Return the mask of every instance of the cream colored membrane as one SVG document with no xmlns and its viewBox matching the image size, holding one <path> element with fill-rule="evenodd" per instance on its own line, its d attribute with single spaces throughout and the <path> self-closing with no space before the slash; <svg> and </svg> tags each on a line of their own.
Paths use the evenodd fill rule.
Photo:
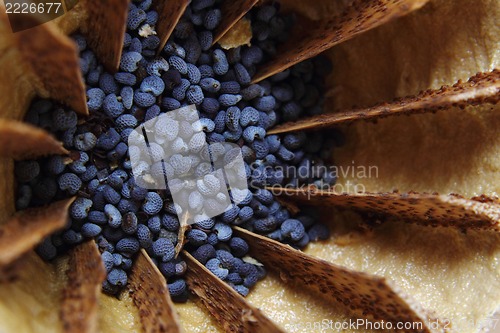
<svg viewBox="0 0 500 333">
<path fill-rule="evenodd" d="M 99 301 L 99 313 L 100 313 L 98 325 L 100 332 L 119 333 L 138 333 L 142 331 L 137 309 L 134 305 L 132 299 L 127 292 L 124 292 L 119 299 L 103 294 L 101 294 Z"/>
<path fill-rule="evenodd" d="M 430 114 L 379 120 L 377 124 L 362 123 L 351 126 L 343 126 L 342 130 L 347 134 L 347 145 L 341 149 L 337 149 L 334 155 L 338 168 L 340 180 L 337 189 L 351 192 L 364 189 L 371 192 L 391 191 L 397 189 L 403 192 L 412 190 L 421 192 L 458 193 L 468 197 L 486 194 L 491 196 L 500 195 L 500 136 L 498 135 L 500 127 L 500 105 L 475 108 L 457 109 Z"/>
<path fill-rule="evenodd" d="M 225 49 L 229 49 L 237 47 L 241 45 L 251 45 L 250 40 L 251 42 L 252 34 L 251 25 L 251 21 L 244 17 L 236 23 L 218 42 L 221 47 Z"/>
<path fill-rule="evenodd" d="M 67 265 L 67 257 L 62 257 L 54 264 L 48 264 L 43 261 L 33 252 L 22 258 L 22 268 L 19 275 L 19 279 L 12 283 L 0 283 L 0 332 L 46 333 L 62 332 L 62 327 L 59 319 L 60 303 L 60 294 L 65 285 Z M 137 311 L 126 291 L 120 301 L 116 298 L 101 294 L 99 301 L 99 331 L 116 333 L 127 332 L 142 332 Z"/>
<path fill-rule="evenodd" d="M 59 296 L 62 284 L 54 266 L 43 262 L 35 253 L 31 253 L 22 258 L 22 268 L 19 272 L 20 278 L 13 283 L 0 283 L 0 332 L 14 332 L 39 333 L 60 332 L 62 328 L 59 319 L 59 309 L 60 307 Z"/>
<path fill-rule="evenodd" d="M 190 299 L 187 303 L 175 304 L 175 306 L 178 312 L 179 318 L 180 323 L 186 333 L 194 332 L 207 333 L 221 333 L 223 332 L 219 327 L 217 323 L 214 318 L 210 316 L 208 312 L 205 311 L 203 306 L 200 302 L 196 300 Z"/>
<path fill-rule="evenodd" d="M 389 99 L 414 93 L 424 89 L 437 88 L 444 84 L 452 84 L 459 79 L 465 79 L 480 71 L 489 71 L 500 65 L 500 44 L 498 19 L 500 12 L 498 0 L 483 0 L 472 3 L 466 0 L 449 1 L 443 0 L 433 0 L 421 9 L 405 17 L 366 33 L 331 50 L 336 66 L 332 79 L 334 98 L 331 102 L 334 108 L 348 108 L 353 104 L 366 105 Z"/>
<path fill-rule="evenodd" d="M 466 1 L 434 0 L 418 12 L 370 32 L 336 48 L 331 52 L 336 64 L 332 78 L 333 86 L 330 92 L 332 108 L 347 108 L 355 104 L 362 106 L 454 82 L 459 78 L 464 79 L 479 71 L 487 71 L 499 65 L 500 51 L 500 28 L 496 23 L 500 18 L 500 5 L 496 0 Z M 369 237 L 365 235 L 336 238 L 345 245 L 335 245 L 335 240 L 309 245 L 306 252 L 346 266 L 390 276 L 402 288 L 428 307 L 454 320 L 462 317 L 475 319 L 484 318 L 492 312 L 500 299 L 498 239 L 473 232 L 467 236 L 452 230 L 433 230 L 403 224 L 396 221 L 382 226 Z M 375 162 L 379 168 L 378 180 L 362 180 L 367 188 L 373 190 L 410 189 L 438 191 L 444 193 L 452 191 L 470 195 L 478 193 L 498 194 L 498 168 L 500 164 L 497 140 L 487 140 L 498 127 L 498 120 L 492 112 L 458 111 L 381 120 L 376 125 L 361 123 L 346 127 L 349 145 L 335 152 L 337 165 L 350 165 L 353 159 L 357 166 Z M 0 317 L 10 331 L 20 331 L 18 327 L 27 327 L 26 332 L 40 332 L 49 327 L 52 333 L 57 326 L 58 287 L 55 272 L 37 259 L 26 267 L 25 278 L 13 285 L 0 285 Z M 257 286 L 247 300 L 259 307 L 278 324 L 293 331 L 292 324 L 312 322 L 324 319 L 341 321 L 346 318 L 342 311 L 324 304 L 319 300 L 283 285 L 272 275 Z M 138 330 L 138 321 L 130 300 L 121 303 L 103 295 L 101 299 L 100 329 L 105 332 Z M 186 332 L 218 332 L 213 321 L 192 302 L 176 305 Z M 311 18 L 329 16 L 327 1 L 321 1 L 317 11 L 309 7 L 303 8 Z M 460 332 L 474 332 L 464 319 L 453 322 Z M 290 1 L 289 7 L 302 7 L 301 2 Z M 127 318 L 121 329 L 117 324 Z M 341 221 L 343 216 L 337 215 L 335 222 Z M 350 231 L 353 227 L 347 226 L 343 233 Z M 305 328 L 295 332 L 312 332 Z"/>
<path fill-rule="evenodd" d="M 342 307 L 329 304 L 316 296 L 312 295 L 297 288 L 283 284 L 275 274 L 269 274 L 265 279 L 258 283 L 246 299 L 250 303 L 257 306 L 271 319 L 287 332 L 312 332 L 317 330 L 310 329 L 318 326 L 323 325 L 323 328 L 332 326 L 336 323 L 348 322 L 349 316 Z M 191 301 L 184 304 L 177 304 L 176 307 L 180 316 L 181 323 L 186 332 L 223 332 L 212 318 L 208 317 L 206 312 L 202 309 L 202 305 L 195 302 Z M 366 333 L 372 333 L 373 331 L 366 330 Z"/>
<path fill-rule="evenodd" d="M 419 12 L 370 32 L 334 49 L 330 52 L 336 64 L 329 102 L 333 109 L 349 108 L 355 103 L 361 106 L 415 93 L 423 89 L 435 88 L 467 78 L 480 71 L 488 71 L 500 66 L 500 28 L 497 23 L 500 17 L 500 4 L 496 1 L 443 1 L 432 1 Z M 500 128 L 499 105 L 443 111 L 433 114 L 381 119 L 376 124 L 363 122 L 341 127 L 347 137 L 348 145 L 334 152 L 334 159 L 340 170 L 354 167 L 357 171 L 374 165 L 378 170 L 378 177 L 372 173 L 372 177 L 341 175 L 340 183 L 345 185 L 347 181 L 363 185 L 367 191 L 412 190 L 445 193 L 459 193 L 469 197 L 481 194 L 500 195 L 500 140 L 498 133 Z M 435 311 L 439 316 L 450 318 L 457 332 L 477 332 L 481 323 L 496 324 L 486 319 L 500 306 L 500 248 L 498 236 L 485 233 L 469 232 L 465 234 L 453 229 L 430 229 L 394 220 L 383 225 L 370 235 L 348 234 L 350 228 L 337 232 L 344 235 L 338 239 L 343 245 L 336 245 L 334 236 L 330 242 L 311 244 L 305 252 L 348 267 L 389 277 L 399 286 L 427 308 Z M 332 222 L 337 226 L 351 220 L 336 216 Z"/>
<path fill-rule="evenodd" d="M 309 293 L 302 288 L 296 288 L 290 285 L 284 285 L 278 276 L 273 273 L 268 275 L 261 283 L 260 281 L 247 298 L 249 302 L 260 307 L 265 313 L 270 318 L 277 323 L 285 330 L 290 333 L 309 332 L 336 332 L 335 328 L 339 325 L 349 323 L 350 317 L 343 307 L 336 304 L 328 303 L 316 295 Z M 376 332 L 372 330 L 362 330 L 368 333 Z"/>
<path fill-rule="evenodd" d="M 500 27 L 498 23 L 500 8 L 498 1 L 454 1 L 438 0 L 430 3 L 417 13 L 363 35 L 331 51 L 336 67 L 332 80 L 329 102 L 333 109 L 350 108 L 354 102 L 361 106 L 401 96 L 410 95 L 428 88 L 438 88 L 444 84 L 451 84 L 460 79 L 464 80 L 480 71 L 489 71 L 500 66 Z M 500 195 L 500 137 L 498 133 L 500 125 L 500 105 L 489 106 L 441 111 L 436 114 L 406 116 L 379 120 L 376 124 L 364 122 L 342 127 L 347 136 L 348 145 L 335 151 L 335 161 L 340 170 L 340 183 L 344 184 L 348 181 L 362 185 L 369 191 L 410 190 L 446 193 L 459 193 L 469 197 L 481 194 Z M 357 172 L 373 166 L 371 177 Z"/>
<path fill-rule="evenodd" d="M 435 88 L 467 78 L 480 71 L 488 71 L 500 66 L 500 28 L 497 23 L 500 17 L 500 4 L 496 1 L 480 1 L 472 3 L 463 0 L 452 2 L 441 0 L 432 2 L 420 11 L 361 36 L 329 51 L 335 62 L 329 102 L 333 109 L 348 108 L 355 104 L 361 106 L 416 93 L 423 89 Z M 500 248 L 498 236 L 485 233 L 470 232 L 466 235 L 456 230 L 432 229 L 391 221 L 369 234 L 355 233 L 354 214 L 337 214 L 332 224 L 337 226 L 333 233 L 341 235 L 326 242 L 312 243 L 304 252 L 348 267 L 389 277 L 405 292 L 442 317 L 450 319 L 457 332 L 478 332 L 482 323 L 495 325 L 495 321 L 487 319 L 500 304 Z M 343 177 L 340 182 L 345 184 L 346 180 L 364 184 L 369 191 L 414 190 L 446 193 L 455 192 L 469 196 L 481 194 L 496 195 L 500 194 L 500 140 L 498 136 L 500 121 L 500 106 L 485 107 L 379 120 L 377 124 L 362 122 L 343 127 L 349 145 L 334 152 L 335 163 L 347 170 L 347 166 L 374 166 L 378 166 L 378 178 Z M 248 299 L 281 325 L 291 322 L 307 323 L 316 318 L 336 320 L 343 320 L 340 311 L 325 312 L 318 302 L 313 302 L 310 310 L 302 297 L 300 302 L 289 298 L 295 292 L 275 284 L 276 280 L 265 280 Z M 305 328 L 299 332 L 311 332 Z M 267 284 L 269 289 L 261 290 Z"/>
<path fill-rule="evenodd" d="M 394 220 L 387 222 L 373 232 L 365 234 L 353 231 L 352 224 L 346 220 L 342 214 L 336 214 L 332 224 L 333 237 L 330 241 L 310 244 L 306 252 L 318 257 L 357 270 L 388 277 L 405 292 L 421 303 L 425 309 L 434 311 L 439 317 L 448 319 L 457 332 L 476 332 L 482 323 L 488 323 L 487 317 L 495 311 L 500 302 L 500 264 L 497 257 L 500 252 L 500 236 L 485 232 L 469 232 L 465 234 L 458 230 L 440 228 L 436 229 L 408 224 L 402 225 L 401 221 Z"/>
</svg>

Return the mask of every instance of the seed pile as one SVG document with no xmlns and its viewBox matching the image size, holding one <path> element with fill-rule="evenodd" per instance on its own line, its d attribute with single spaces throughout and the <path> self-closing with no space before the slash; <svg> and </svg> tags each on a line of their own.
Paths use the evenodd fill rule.
<svg viewBox="0 0 500 333">
<path fill-rule="evenodd" d="M 280 16 L 277 3 L 254 8 L 245 17 L 251 20 L 253 34 L 252 45 L 226 50 L 212 44 L 214 31 L 220 22 L 222 15 L 216 0 L 193 0 L 160 55 L 156 56 L 160 41 L 153 31 L 158 19 L 158 13 L 151 9 L 151 0 L 131 2 L 119 71 L 115 74 L 106 73 L 81 35 L 72 36 L 80 51 L 81 70 L 86 82 L 89 117 L 80 120 L 73 111 L 48 100 L 39 100 L 33 103 L 26 117 L 27 121 L 54 133 L 71 153 L 69 157 L 53 156 L 39 160 L 17 162 L 15 170 L 18 185 L 17 210 L 42 205 L 73 195 L 78 196 L 70 209 L 70 218 L 64 230 L 44 240 L 36 249 L 41 257 L 49 261 L 85 239 L 95 238 L 108 274 L 102 290 L 110 294 L 118 294 L 125 285 L 136 254 L 142 248 L 146 250 L 167 280 L 169 291 L 175 301 L 186 301 L 188 294 L 183 276 L 187 265 L 175 252 L 181 226 L 177 216 L 178 208 L 172 201 L 171 190 L 149 190 L 137 184 L 132 172 L 128 139 L 134 128 L 167 112 L 195 104 L 208 144 L 231 142 L 241 148 L 249 190 L 238 204 L 231 204 L 224 213 L 214 218 L 199 219 L 187 231 L 185 249 L 217 276 L 228 283 L 240 294 L 246 296 L 253 285 L 266 274 L 264 268 L 247 259 L 249 245 L 242 239 L 232 235 L 232 225 L 237 225 L 299 248 L 306 246 L 310 241 L 328 237 L 328 229 L 309 215 L 294 216 L 264 187 L 276 185 L 297 186 L 313 183 L 319 187 L 332 186 L 336 176 L 322 168 L 322 154 L 328 155 L 322 135 L 301 133 L 281 135 L 266 135 L 266 131 L 280 122 L 298 119 L 301 115 L 322 112 L 323 77 L 332 67 L 321 57 L 306 61 L 257 84 L 250 84 L 257 66 L 276 54 L 276 46 L 285 40 L 293 17 Z M 188 199 L 191 206 L 217 204 L 217 200 L 206 200 L 211 188 L 220 188 L 208 174 L 211 170 L 197 161 L 179 158 L 174 156 L 165 162 L 174 174 L 192 172 L 202 179 L 193 185 L 195 195 Z M 193 133 L 191 125 L 178 121 L 178 135 L 173 139 L 181 152 L 200 148 L 183 140 L 183 133 Z M 153 164 L 148 172 L 166 175 L 168 168 L 159 168 Z M 167 134 L 171 131 L 170 127 L 156 126 Z M 232 152 L 223 150 L 224 158 Z"/>
</svg>

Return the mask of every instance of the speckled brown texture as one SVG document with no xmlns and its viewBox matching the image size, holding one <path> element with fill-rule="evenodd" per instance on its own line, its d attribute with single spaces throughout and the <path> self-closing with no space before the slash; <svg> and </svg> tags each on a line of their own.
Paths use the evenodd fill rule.
<svg viewBox="0 0 500 333">
<path fill-rule="evenodd" d="M 284 207 L 289 210 L 289 212 L 293 215 L 295 215 L 300 212 L 300 208 L 298 207 L 296 203 L 286 199 L 286 198 L 275 196 L 276 201 L 278 202 Z"/>
<path fill-rule="evenodd" d="M 275 193 L 300 202 L 307 205 L 318 205 L 322 206 L 329 205 L 375 212 L 397 217 L 404 221 L 417 223 L 423 225 L 435 227 L 439 226 L 446 227 L 455 227 L 466 230 L 467 229 L 500 231 L 500 204 L 498 200 L 482 197 L 466 199 L 458 195 L 449 195 L 410 193 L 364 193 L 350 194 L 344 193 L 340 194 L 333 191 L 321 190 L 311 187 L 307 189 L 286 189 L 268 188 Z"/>
<path fill-rule="evenodd" d="M 325 114 L 308 118 L 294 122 L 287 123 L 277 126 L 268 132 L 268 134 L 274 134 L 302 130 L 310 130 L 323 128 L 358 120 L 367 120 L 381 118 L 396 115 L 430 112 L 455 107 L 463 107 L 476 105 L 495 104 L 500 101 L 500 69 L 496 69 L 491 72 L 485 73 L 479 73 L 472 77 L 466 82 L 458 82 L 452 86 L 444 86 L 439 89 L 423 91 L 419 95 L 397 99 L 390 103 L 383 103 L 367 108 L 358 108 L 346 111 L 330 114 Z"/>
<path fill-rule="evenodd" d="M 108 71 L 113 72 L 117 71 L 119 65 L 122 49 L 128 11 L 129 0 L 101 0 L 97 1 L 91 0 L 82 0 L 81 4 L 88 13 L 87 19 L 83 23 L 82 30 L 85 34 L 89 45 L 96 54 L 98 58 Z"/>
<path fill-rule="evenodd" d="M 294 36 L 280 47 L 278 53 L 279 57 L 272 60 L 267 63 L 259 69 L 253 79 L 254 83 L 280 72 L 303 60 L 310 58 L 336 45 L 352 38 L 361 33 L 374 28 L 392 20 L 405 15 L 423 6 L 429 0 L 378 0 L 374 1 L 356 0 L 339 16 L 326 19 L 315 25 L 307 31 L 301 31 Z"/>
<path fill-rule="evenodd" d="M 75 43 L 68 37 L 59 32 L 51 22 L 14 34 L 14 46 L 19 54 L 25 66 L 28 70 L 24 74 L 30 78 L 30 82 L 37 93 L 44 97 L 50 97 L 67 105 L 74 109 L 78 113 L 84 115 L 88 114 L 83 80 L 81 75 L 77 50 Z"/>
<path fill-rule="evenodd" d="M 70 249 L 66 284 L 62 292 L 62 301 L 61 305 L 60 316 L 64 332 L 69 333 L 89 333 L 96 332 L 98 316 L 98 298 L 101 292 L 101 285 L 106 276 L 105 268 L 94 240 L 82 243 L 71 250 Z"/>
<path fill-rule="evenodd" d="M 182 0 L 168 1 L 158 0 L 153 2 L 153 6 L 159 15 L 159 19 L 156 26 L 156 30 L 157 34 L 160 39 L 159 52 L 163 49 L 175 27 L 188 5 L 190 0 Z"/>
<path fill-rule="evenodd" d="M 221 22 L 214 33 L 213 44 L 214 44 L 232 28 L 251 8 L 256 5 L 259 0 L 243 0 L 239 1 L 224 1 L 221 6 L 222 18 Z"/>
<path fill-rule="evenodd" d="M 187 219 L 188 221 L 189 217 L 188 213 L 184 213 L 180 221 L 180 227 L 178 231 L 177 240 L 178 238 L 177 243 L 175 247 L 175 258 L 177 258 L 188 241 L 186 238 L 186 233 L 191 229 L 191 225 L 187 224 Z"/>
<path fill-rule="evenodd" d="M 258 309 L 251 305 L 240 295 L 226 283 L 219 279 L 187 252 L 182 252 L 183 256 L 187 263 L 188 268 L 186 275 L 186 280 L 189 287 L 190 291 L 200 298 L 201 302 L 226 332 L 234 332 L 277 333 L 284 332 Z"/>
<path fill-rule="evenodd" d="M 31 100 L 35 92 L 31 82 L 30 76 L 25 73 L 29 70 L 20 57 L 19 53 L 15 49 L 13 36 L 7 16 L 2 6 L 4 4 L 0 2 L 0 76 L 2 79 L 0 83 L 0 90 L 4 98 L 0 98 L 0 112 L 3 118 L 21 119 Z"/>
<path fill-rule="evenodd" d="M 250 244 L 250 254 L 266 265 L 268 269 L 276 270 L 285 283 L 291 283 L 300 288 L 305 288 L 318 294 L 330 301 L 342 304 L 355 314 L 364 318 L 394 322 L 422 322 L 422 330 L 416 330 L 407 332 L 447 332 L 443 329 L 430 329 L 426 324 L 431 317 L 427 315 L 422 307 L 408 296 L 403 294 L 391 281 L 379 276 L 354 271 L 308 255 L 291 247 L 262 236 L 253 233 L 235 226 L 235 234 L 243 238 Z"/>
<path fill-rule="evenodd" d="M 0 157 L 8 157 L 16 159 L 23 159 L 34 158 L 54 154 L 67 154 L 68 152 L 63 146 L 63 144 L 57 140 L 50 134 L 44 130 L 27 124 L 22 122 L 0 119 Z"/>
<path fill-rule="evenodd" d="M 165 279 L 144 250 L 141 250 L 134 264 L 132 272 L 129 279 L 128 289 L 135 305 L 138 309 L 142 326 L 145 333 L 161 332 L 172 333 L 178 333 L 183 331 L 179 323 L 177 314 L 169 294 Z"/>
<path fill-rule="evenodd" d="M 50 234 L 65 226 L 68 214 L 67 211 L 74 198 L 58 201 L 46 207 L 28 209 L 15 214 L 13 217 L 0 227 L 0 267 L 9 264 L 31 249 L 45 237 Z"/>
<path fill-rule="evenodd" d="M 84 7 L 83 1 L 79 1 L 71 10 L 64 15 L 58 18 L 53 21 L 60 31 L 67 35 L 71 35 L 80 29 L 80 27 L 84 21 L 88 20 L 88 11 L 85 5 Z"/>
<path fill-rule="evenodd" d="M 3 212 L 0 215 L 0 226 L 6 223 L 15 210 L 15 203 L 14 196 L 15 192 L 14 175 L 14 163 L 12 159 L 8 158 L 0 158 L 0 173 L 2 176 L 2 181 L 0 181 L 0 191 L 1 195 L 0 206 L 0 212 Z"/>
<path fill-rule="evenodd" d="M 20 272 L 25 267 L 24 262 L 26 255 L 20 255 L 22 256 L 18 258 L 12 262 L 4 266 L 0 266 L 0 284 L 5 283 L 11 283 L 17 280 L 18 280 Z"/>
</svg>

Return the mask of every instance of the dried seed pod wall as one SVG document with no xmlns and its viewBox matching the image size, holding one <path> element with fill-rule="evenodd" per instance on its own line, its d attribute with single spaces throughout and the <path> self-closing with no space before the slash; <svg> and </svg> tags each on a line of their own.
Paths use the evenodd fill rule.
<svg viewBox="0 0 500 333">
<path fill-rule="evenodd" d="M 0 315 L 3 330 L 42 331 L 181 331 L 310 332 L 313 324 L 334 324 L 364 318 L 367 322 L 414 323 L 406 332 L 474 332 L 495 322 L 486 320 L 494 311 L 500 296 L 497 274 L 499 202 L 494 196 L 498 191 L 498 138 L 498 101 L 500 94 L 497 50 L 486 45 L 498 43 L 498 36 L 491 27 L 500 14 L 499 5 L 487 0 L 475 5 L 472 15 L 463 9 L 471 5 L 438 1 L 355 1 L 342 4 L 292 2 L 272 3 L 213 1 L 113 1 L 82 1 L 60 19 L 12 35 L 4 10 L 0 15 L 0 45 L 4 52 L 0 59 L 1 91 L 11 99 L 3 99 L 0 127 L 0 171 L 6 180 L 1 186 L 0 253 Z M 123 162 L 118 142 L 127 143 L 118 132 L 184 104 L 198 104 L 209 141 L 238 141 L 246 160 L 275 166 L 273 158 L 288 166 L 312 158 L 341 170 L 353 161 L 381 168 L 375 180 L 340 172 L 337 186 L 353 180 L 366 188 L 363 193 L 335 193 L 333 174 L 277 181 L 255 183 L 250 200 L 216 218 L 185 227 L 176 217 L 169 199 L 162 192 L 134 190 L 127 194 L 116 164 Z M 469 153 L 468 163 L 454 156 L 446 164 L 427 149 L 433 142 L 454 152 L 456 148 L 449 136 L 461 132 L 456 145 L 469 148 L 481 140 L 482 148 Z M 305 140 L 340 139 L 339 127 L 346 136 L 346 144 L 329 152 L 304 149 L 307 156 L 298 158 Z M 417 148 L 428 168 L 416 169 L 400 159 L 408 157 Z M 428 42 L 428 49 L 420 46 L 433 28 L 450 43 Z M 306 61 L 324 51 L 334 64 L 325 84 L 321 83 L 329 65 L 320 58 Z M 449 34 L 459 17 L 477 27 Z M 289 13 L 309 29 L 288 29 Z M 406 123 L 413 126 L 402 140 L 393 140 Z M 305 82 L 310 101 L 296 96 Z M 308 216 L 311 206 L 321 207 L 322 216 Z M 234 45 L 235 35 L 245 45 L 227 50 L 220 46 Z M 477 52 L 469 60 L 457 61 L 466 50 Z M 97 198 L 92 183 L 102 187 L 101 204 Z M 451 12 L 465 13 L 438 21 L 434 20 Z M 322 109 L 339 109 L 331 114 L 315 115 Z M 317 298 L 301 291 L 308 284 Z M 427 112 L 431 114 L 400 117 L 394 115 Z M 77 128 L 70 141 L 65 132 Z M 393 169 L 401 163 L 405 170 Z"/>
</svg>

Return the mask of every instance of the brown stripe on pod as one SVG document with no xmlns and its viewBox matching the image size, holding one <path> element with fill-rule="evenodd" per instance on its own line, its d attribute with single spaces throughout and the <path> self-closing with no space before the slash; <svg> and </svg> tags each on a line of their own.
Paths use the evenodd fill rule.
<svg viewBox="0 0 500 333">
<path fill-rule="evenodd" d="M 268 268 L 276 271 L 285 283 L 291 283 L 298 287 L 309 290 L 331 302 L 338 303 L 348 308 L 352 314 L 360 317 L 394 323 L 410 323 L 420 328 L 414 330 L 406 330 L 405 332 L 433 333 L 442 332 L 448 332 L 442 327 L 436 328 L 427 326 L 429 322 L 434 319 L 416 302 L 406 295 L 387 278 L 356 271 L 307 255 L 303 252 L 260 235 L 255 234 L 239 227 L 235 227 L 235 235 L 246 240 L 250 246 L 250 255 L 254 257 L 261 262 Z"/>
<path fill-rule="evenodd" d="M 188 241 L 186 237 L 186 232 L 190 230 L 191 230 L 191 225 L 187 223 L 187 222 L 189 218 L 189 212 L 185 212 L 181 217 L 180 221 L 180 225 L 178 233 L 178 239 L 177 243 L 175 247 L 175 258 L 177 258 Z"/>
<path fill-rule="evenodd" d="M 13 34 L 14 48 L 19 52 L 22 63 L 27 70 L 23 75 L 24 79 L 27 83 L 31 85 L 38 94 L 43 97 L 50 97 L 72 108 L 78 113 L 82 115 L 87 115 L 88 113 L 84 83 L 81 74 L 79 57 L 75 43 L 56 28 L 53 23 L 49 22 L 48 23 L 23 31 Z"/>
<path fill-rule="evenodd" d="M 157 11 L 159 15 L 158 22 L 156 26 L 156 31 L 160 40 L 159 48 L 158 49 L 158 54 L 162 50 L 165 45 L 173 32 L 175 27 L 185 11 L 190 1 L 188 0 L 153 0 L 153 8 Z"/>
<path fill-rule="evenodd" d="M 7 118 L 22 119 L 26 110 L 27 109 L 34 94 L 34 89 L 29 79 L 26 74 L 26 69 L 20 58 L 19 53 L 15 51 L 14 40 L 14 35 L 12 32 L 8 16 L 5 12 L 2 1 L 0 4 L 0 31 L 0 49 L 3 50 L 0 55 L 0 87 L 0 91 L 2 95 L 0 102 L 1 116 Z"/>
<path fill-rule="evenodd" d="M 296 29 L 294 35 L 280 47 L 277 53 L 278 57 L 271 60 L 258 69 L 257 73 L 253 79 L 254 84 L 277 73 L 281 72 L 294 65 L 302 61 L 315 56 L 322 52 L 355 36 L 409 13 L 422 7 L 429 0 L 354 0 L 351 6 L 348 7 L 340 16 L 331 18 L 318 23 L 316 27 L 312 27 L 306 31 L 302 29 Z"/>
<path fill-rule="evenodd" d="M 226 332 L 234 332 L 279 333 L 284 331 L 275 324 L 258 309 L 250 304 L 230 286 L 218 278 L 187 252 L 183 250 L 182 254 L 187 264 L 187 272 L 185 276 L 189 289 L 193 293 L 198 296 L 201 302 Z"/>
<path fill-rule="evenodd" d="M 69 257 L 66 284 L 63 289 L 62 294 L 62 301 L 60 315 L 64 332 L 71 333 L 91 333 L 97 331 L 98 313 L 98 299 L 101 292 L 102 284 L 106 276 L 106 271 L 96 244 L 93 240 L 78 245 L 69 251 Z"/>
<path fill-rule="evenodd" d="M 175 333 L 184 332 L 179 322 L 177 313 L 169 294 L 165 278 L 151 260 L 148 254 L 143 250 L 141 250 L 134 264 L 129 280 L 128 289 L 135 306 L 138 308 L 140 319 L 144 332 L 162 332 Z"/>
<path fill-rule="evenodd" d="M 312 186 L 304 189 L 289 189 L 273 187 L 268 188 L 274 194 L 300 203 L 321 206 L 327 205 L 378 213 L 396 217 L 402 220 L 428 226 L 454 227 L 463 229 L 500 231 L 500 203 L 495 200 L 485 200 L 480 197 L 478 198 L 467 199 L 455 194 L 445 195 L 409 192 L 410 193 L 355 193 L 349 194 L 326 190 L 319 190 Z"/>
<path fill-rule="evenodd" d="M 258 3 L 259 0 L 244 0 L 236 1 L 226 0 L 221 4 L 222 20 L 214 34 L 213 45 L 219 41 L 245 14 Z"/>
<path fill-rule="evenodd" d="M 452 86 L 444 86 L 439 89 L 423 91 L 417 95 L 397 99 L 389 103 L 381 103 L 368 108 L 359 108 L 332 114 L 325 114 L 307 118 L 294 122 L 285 123 L 270 130 L 267 134 L 274 134 L 304 130 L 314 130 L 333 126 L 358 120 L 367 120 L 405 114 L 432 112 L 453 107 L 462 107 L 486 104 L 497 104 L 500 100 L 500 70 L 496 69 L 491 72 L 483 73 L 479 73 L 472 77 L 466 82 L 459 81 Z"/>
<path fill-rule="evenodd" d="M 21 275 L 22 271 L 25 267 L 25 262 L 27 258 L 28 254 L 25 254 L 18 258 L 12 262 L 4 266 L 0 266 L 0 284 L 5 283 L 13 283 L 19 279 Z"/>
<path fill-rule="evenodd" d="M 101 0 L 97 1 L 91 0 L 83 0 L 82 5 L 87 13 L 87 16 L 81 28 L 87 39 L 89 45 L 96 54 L 97 57 L 109 72 L 116 72 L 118 69 L 122 51 L 123 41 L 125 33 L 129 6 L 129 0 Z"/>
<path fill-rule="evenodd" d="M 48 155 L 59 155 L 68 154 L 68 151 L 64 148 L 62 143 L 54 138 L 53 136 L 44 130 L 25 123 L 4 119 L 0 119 L 0 157 L 8 157 L 16 159 L 26 159 L 35 158 Z"/>
<path fill-rule="evenodd" d="M 25 253 L 32 249 L 47 236 L 58 230 L 63 228 L 66 224 L 68 216 L 68 209 L 75 198 L 55 202 L 47 206 L 27 209 L 17 213 L 9 220 L 4 224 L 0 226 L 0 266 L 8 265 Z"/>
</svg>

